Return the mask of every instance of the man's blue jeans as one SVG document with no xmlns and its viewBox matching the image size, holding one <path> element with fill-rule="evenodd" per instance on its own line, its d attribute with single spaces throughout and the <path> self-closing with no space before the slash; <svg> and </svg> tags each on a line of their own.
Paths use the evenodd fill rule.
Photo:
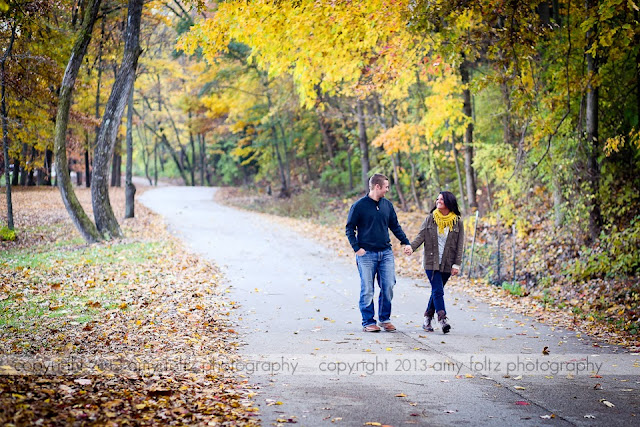
<svg viewBox="0 0 640 427">
<path fill-rule="evenodd" d="M 431 295 L 425 312 L 425 316 L 434 317 L 434 314 L 441 310 L 446 313 L 444 299 L 444 286 L 450 277 L 450 273 L 442 273 L 437 270 L 425 270 L 432 287 Z"/>
<path fill-rule="evenodd" d="M 380 292 L 378 306 L 378 318 L 380 323 L 387 323 L 390 321 L 391 309 L 391 303 L 393 296 L 393 288 L 396 282 L 395 275 L 395 266 L 393 253 L 391 249 L 378 252 L 374 251 L 368 252 L 361 256 L 356 255 L 356 259 L 361 281 L 361 288 L 359 306 L 362 316 L 362 325 L 365 326 L 375 324 L 374 291 L 374 278 L 377 276 Z"/>
</svg>

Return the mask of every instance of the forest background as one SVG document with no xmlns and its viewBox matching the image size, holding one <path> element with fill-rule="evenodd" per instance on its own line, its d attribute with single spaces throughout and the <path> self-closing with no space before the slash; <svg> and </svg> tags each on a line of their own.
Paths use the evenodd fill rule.
<svg viewBox="0 0 640 427">
<path fill-rule="evenodd" d="M 142 175 L 153 185 L 164 176 L 185 185 L 244 186 L 243 206 L 314 218 L 341 226 L 349 204 L 365 192 L 367 177 L 376 171 L 390 175 L 393 199 L 399 211 L 425 214 L 440 190 L 455 192 L 465 216 L 469 244 L 475 232 L 474 212 L 479 213 L 477 274 L 517 295 L 533 295 L 541 305 L 569 310 L 580 320 L 596 319 L 634 338 L 640 330 L 639 246 L 640 242 L 640 42 L 639 7 L 633 0 L 541 1 L 418 1 L 402 0 L 199 2 L 120 0 L 0 1 L 0 68 L 3 138 L 2 173 L 8 199 L 2 238 L 15 239 L 11 206 L 11 186 L 59 185 L 69 213 L 88 242 L 122 236 L 105 191 L 110 168 L 111 185 L 120 186 L 122 159 L 132 159 L 127 175 Z M 518 270 L 495 273 L 494 248 L 511 237 L 517 243 Z M 64 168 L 71 170 L 76 186 L 91 186 L 95 225 L 69 196 L 74 192 Z M 140 22 L 136 35 L 127 24 L 137 8 Z M 127 118 L 120 123 L 128 102 Z"/>
</svg>

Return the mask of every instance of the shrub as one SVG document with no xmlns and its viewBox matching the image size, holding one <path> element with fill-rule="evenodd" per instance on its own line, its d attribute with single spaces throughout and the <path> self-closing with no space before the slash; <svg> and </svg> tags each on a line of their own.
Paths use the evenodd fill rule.
<svg viewBox="0 0 640 427">
<path fill-rule="evenodd" d="M 10 230 L 7 226 L 3 226 L 0 230 L 0 241 L 15 241 L 16 239 L 16 234 L 15 230 Z"/>
<path fill-rule="evenodd" d="M 591 248 L 583 247 L 580 252 L 581 257 L 568 267 L 566 272 L 576 279 L 581 280 L 606 277 L 632 276 L 640 273 L 640 253 L 637 249 L 640 245 L 640 216 L 636 216 L 627 228 L 620 230 L 614 225 L 609 230 L 601 232 L 599 246 Z"/>
</svg>

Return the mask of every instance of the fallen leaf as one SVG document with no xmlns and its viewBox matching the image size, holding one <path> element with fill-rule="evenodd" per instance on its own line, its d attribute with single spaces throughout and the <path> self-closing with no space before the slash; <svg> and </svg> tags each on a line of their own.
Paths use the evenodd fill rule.
<svg viewBox="0 0 640 427">
<path fill-rule="evenodd" d="M 600 402 L 604 404 L 606 406 L 611 408 L 616 406 L 612 403 L 604 399 L 600 399 Z"/>
<path fill-rule="evenodd" d="M 547 346 L 545 346 L 542 351 L 543 356 L 544 355 L 548 355 L 550 354 L 549 349 Z"/>
<path fill-rule="evenodd" d="M 527 406 L 525 405 L 530 405 L 530 403 L 525 401 L 516 401 L 515 403 L 516 405 Z"/>
</svg>

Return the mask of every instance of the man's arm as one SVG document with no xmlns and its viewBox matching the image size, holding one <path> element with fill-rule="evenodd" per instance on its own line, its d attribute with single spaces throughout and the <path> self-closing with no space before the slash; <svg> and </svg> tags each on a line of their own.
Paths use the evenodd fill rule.
<svg viewBox="0 0 640 427">
<path fill-rule="evenodd" d="M 357 240 L 355 231 L 357 226 L 358 218 L 358 213 L 355 202 L 351 207 L 348 216 L 347 223 L 345 229 L 345 233 L 355 253 L 361 250 Z"/>
<path fill-rule="evenodd" d="M 389 228 L 399 241 L 404 245 L 411 245 L 406 235 L 402 229 L 398 221 L 397 216 L 392 204 L 391 204 L 390 208 Z"/>
</svg>

